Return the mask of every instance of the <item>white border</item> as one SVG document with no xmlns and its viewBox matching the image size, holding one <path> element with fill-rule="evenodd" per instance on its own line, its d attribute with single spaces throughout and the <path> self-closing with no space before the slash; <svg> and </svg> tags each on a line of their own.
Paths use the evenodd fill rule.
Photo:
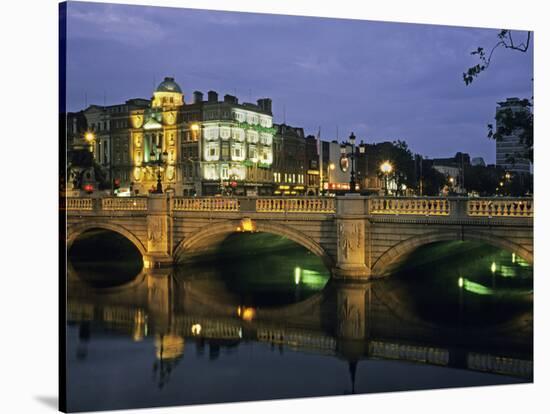
<svg viewBox="0 0 550 414">
<path fill-rule="evenodd" d="M 34 413 L 51 412 L 53 408 L 41 402 L 57 395 L 57 84 L 57 2 L 52 0 L 6 2 L 3 7 L 2 38 L 2 127 L 1 133 L 3 190 L 2 195 L 2 261 L 6 266 L 2 269 L 1 334 L 0 344 L 2 388 L 1 411 L 8 413 Z M 549 29 L 544 2 L 526 1 L 478 1 L 464 0 L 455 2 L 408 0 L 379 2 L 344 0 L 325 2 L 313 0 L 267 0 L 257 1 L 235 0 L 133 0 L 124 3 L 323 16 L 395 21 L 535 30 L 535 104 L 536 112 L 535 139 L 536 237 L 535 296 L 536 344 L 534 385 L 492 387 L 367 395 L 344 398 L 340 397 L 156 409 L 132 411 L 142 413 L 166 413 L 180 411 L 195 413 L 223 412 L 244 414 L 257 412 L 278 413 L 287 410 L 298 412 L 355 410 L 359 412 L 456 413 L 488 411 L 502 413 L 543 412 L 549 388 L 548 376 L 548 282 L 550 269 L 544 243 L 548 238 L 548 197 L 545 192 L 550 183 L 547 166 L 549 130 Z"/>
</svg>

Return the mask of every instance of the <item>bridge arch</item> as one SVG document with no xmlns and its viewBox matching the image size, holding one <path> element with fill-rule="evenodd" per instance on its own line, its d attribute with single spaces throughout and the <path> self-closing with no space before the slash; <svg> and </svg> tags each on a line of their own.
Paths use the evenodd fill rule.
<svg viewBox="0 0 550 414">
<path fill-rule="evenodd" d="M 330 270 L 334 267 L 335 263 L 334 258 L 316 241 L 304 233 L 282 224 L 274 223 L 262 220 L 254 220 L 256 227 L 256 232 L 260 232 L 272 234 L 284 237 L 304 247 L 314 254 L 322 259 L 326 267 Z M 181 261 L 186 253 L 191 252 L 208 241 L 224 238 L 230 234 L 238 232 L 236 230 L 240 223 L 240 220 L 228 220 L 230 221 L 215 222 L 203 228 L 196 233 L 182 240 L 176 247 L 174 251 L 174 262 L 176 263 Z"/>
<path fill-rule="evenodd" d="M 483 242 L 502 249 L 513 252 L 531 264 L 533 263 L 533 253 L 525 247 L 504 238 L 488 233 L 476 231 L 461 231 L 459 232 L 434 232 L 418 236 L 411 237 L 401 242 L 384 252 L 375 262 L 372 267 L 372 273 L 376 276 L 381 276 L 387 273 L 389 266 L 395 263 L 400 258 L 420 247 L 424 245 L 436 242 L 449 241 L 457 241 L 465 240 Z"/>
<path fill-rule="evenodd" d="M 122 226 L 115 224 L 96 221 L 87 221 L 83 223 L 72 225 L 68 225 L 67 230 L 67 234 L 66 247 L 68 252 L 69 250 L 76 239 L 83 233 L 89 230 L 96 229 L 102 229 L 115 232 L 123 236 L 131 242 L 138 250 L 142 256 L 147 255 L 147 250 L 139 238 L 134 234 Z"/>
</svg>

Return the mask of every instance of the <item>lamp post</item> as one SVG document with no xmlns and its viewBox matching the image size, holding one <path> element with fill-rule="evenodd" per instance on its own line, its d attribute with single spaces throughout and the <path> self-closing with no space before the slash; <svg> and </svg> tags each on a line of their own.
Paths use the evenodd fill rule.
<svg viewBox="0 0 550 414">
<path fill-rule="evenodd" d="M 353 132 L 352 132 L 349 138 L 349 141 L 352 147 L 351 153 L 347 154 L 346 144 L 341 144 L 341 152 L 344 157 L 350 158 L 351 162 L 350 185 L 350 192 L 356 192 L 355 168 L 355 162 L 356 156 L 355 144 L 356 138 Z M 362 142 L 359 147 L 360 152 L 362 155 L 365 151 L 365 146 Z"/>
<path fill-rule="evenodd" d="M 157 168 L 157 183 L 155 191 L 152 193 L 158 194 L 162 194 L 163 190 L 161 178 L 161 170 L 164 164 L 165 164 L 165 160 L 168 154 L 165 150 L 162 154 L 159 150 L 158 157 L 154 150 L 151 150 L 150 154 L 150 159 L 149 164 Z"/>
<path fill-rule="evenodd" d="M 332 175 L 331 172 L 335 170 L 335 164 L 332 162 L 329 163 L 328 176 L 328 183 L 327 188 L 329 195 L 330 193 L 330 184 L 332 179 Z"/>
<path fill-rule="evenodd" d="M 90 131 L 86 131 L 84 135 L 84 139 L 90 146 L 90 152 L 94 153 L 95 136 L 94 132 Z"/>
<path fill-rule="evenodd" d="M 393 171 L 393 167 L 391 163 L 388 161 L 384 161 L 380 166 L 380 171 L 384 174 L 385 188 L 385 194 L 387 197 L 388 193 L 388 175 Z"/>
</svg>

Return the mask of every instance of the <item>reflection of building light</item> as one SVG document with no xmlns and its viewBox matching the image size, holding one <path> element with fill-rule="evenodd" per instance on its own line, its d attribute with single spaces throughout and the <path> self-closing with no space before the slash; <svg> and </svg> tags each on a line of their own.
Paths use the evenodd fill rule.
<svg viewBox="0 0 550 414">
<path fill-rule="evenodd" d="M 515 263 L 516 261 L 516 257 L 515 253 L 512 253 L 512 263 Z"/>
<path fill-rule="evenodd" d="M 300 281 L 301 271 L 300 267 L 296 267 L 294 270 L 294 274 L 295 284 L 298 285 L 299 285 Z"/>
<path fill-rule="evenodd" d="M 176 335 L 171 334 L 167 335 L 157 335 L 155 339 L 156 357 L 162 360 L 175 359 L 179 357 L 183 354 L 184 346 L 184 341 L 183 337 Z"/>
<path fill-rule="evenodd" d="M 461 289 L 463 287 L 464 283 L 464 281 L 463 277 L 459 277 L 458 281 L 458 285 Z"/>
<path fill-rule="evenodd" d="M 243 307 L 239 306 L 237 309 L 237 315 L 242 319 L 245 321 L 252 321 L 255 316 L 255 309 L 253 308 L 247 307 Z"/>
<path fill-rule="evenodd" d="M 496 272 L 496 264 L 494 261 L 491 265 L 491 272 L 494 273 Z"/>
<path fill-rule="evenodd" d="M 191 333 L 194 335 L 200 335 L 201 331 L 202 328 L 200 324 L 193 324 L 191 328 Z"/>
<path fill-rule="evenodd" d="M 133 340 L 137 342 L 142 340 L 147 334 L 147 329 L 146 318 L 144 312 L 140 309 L 135 313 L 134 318 L 134 323 Z"/>
</svg>

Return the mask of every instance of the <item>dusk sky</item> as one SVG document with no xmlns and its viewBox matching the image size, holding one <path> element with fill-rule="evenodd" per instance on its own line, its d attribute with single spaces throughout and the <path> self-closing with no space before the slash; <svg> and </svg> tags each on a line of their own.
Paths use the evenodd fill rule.
<svg viewBox="0 0 550 414">
<path fill-rule="evenodd" d="M 353 131 L 358 138 L 370 143 L 399 139 L 407 141 L 413 152 L 433 157 L 453 156 L 458 150 L 468 152 L 472 157 L 481 156 L 489 163 L 495 163 L 495 142 L 486 138 L 487 124 L 493 122 L 496 103 L 508 97 L 531 97 L 533 93 L 533 46 L 527 54 L 500 49 L 495 53 L 490 69 L 467 87 L 462 80 L 462 71 L 478 62 L 469 52 L 480 46 L 490 49 L 496 42 L 498 30 L 381 22 L 153 7 L 68 2 L 67 108 L 73 112 L 84 108 L 86 95 L 88 104 L 116 104 L 135 97 L 150 98 L 157 84 L 166 76 L 174 76 L 184 93 L 187 102 L 192 102 L 192 91 L 216 90 L 222 100 L 225 93 L 236 94 L 240 102 L 255 102 L 257 98 L 270 97 L 273 101 L 274 123 L 282 123 L 286 113 L 286 124 L 304 127 L 306 133 L 316 134 L 320 126 L 322 140 L 335 140 L 338 127 L 340 141 Z M 517 33 L 518 40 L 525 34 Z"/>
</svg>

